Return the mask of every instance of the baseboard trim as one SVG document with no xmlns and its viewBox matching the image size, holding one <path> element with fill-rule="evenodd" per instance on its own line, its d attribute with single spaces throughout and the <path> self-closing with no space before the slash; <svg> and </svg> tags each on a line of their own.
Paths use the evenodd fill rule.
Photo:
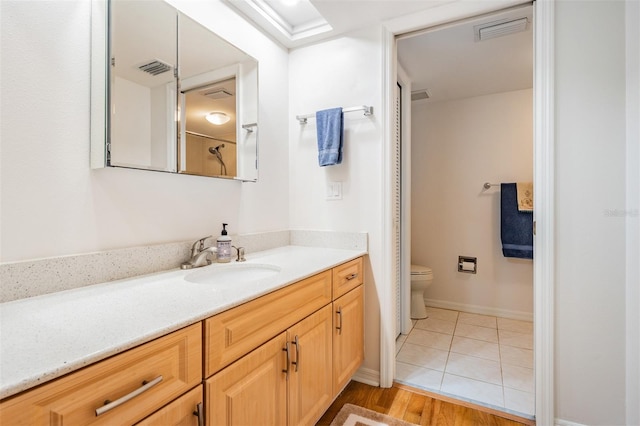
<svg viewBox="0 0 640 426">
<path fill-rule="evenodd" d="M 367 368 L 361 367 L 354 375 L 351 379 L 371 386 L 380 387 L 380 375 L 379 371 L 372 370 Z"/>
<path fill-rule="evenodd" d="M 425 305 L 431 307 L 454 310 L 484 315 L 489 315 L 516 320 L 533 321 L 533 313 L 495 308 L 477 305 L 466 304 L 441 300 L 431 299 L 425 298 Z"/>
<path fill-rule="evenodd" d="M 579 423 L 561 419 L 556 418 L 555 421 L 555 426 L 586 426 L 586 425 Z"/>
</svg>

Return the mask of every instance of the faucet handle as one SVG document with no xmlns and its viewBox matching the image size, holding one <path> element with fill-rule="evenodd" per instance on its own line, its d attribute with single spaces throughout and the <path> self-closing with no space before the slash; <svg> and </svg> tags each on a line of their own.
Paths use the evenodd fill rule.
<svg viewBox="0 0 640 426">
<path fill-rule="evenodd" d="M 193 243 L 192 248 L 192 256 L 196 255 L 204 249 L 204 241 L 207 239 L 213 237 L 210 235 L 199 239 Z"/>
<path fill-rule="evenodd" d="M 245 254 L 245 248 L 243 247 L 241 247 L 231 246 L 236 249 L 237 253 L 237 257 L 236 262 L 242 262 L 246 261 Z"/>
</svg>

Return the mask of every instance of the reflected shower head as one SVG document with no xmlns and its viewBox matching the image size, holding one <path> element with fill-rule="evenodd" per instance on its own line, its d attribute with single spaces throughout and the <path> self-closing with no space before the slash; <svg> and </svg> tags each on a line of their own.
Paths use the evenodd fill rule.
<svg viewBox="0 0 640 426">
<path fill-rule="evenodd" d="M 220 152 L 219 151 L 220 148 L 224 148 L 224 144 L 222 144 L 215 147 L 209 147 L 208 151 L 212 154 L 216 156 L 216 158 L 222 162 L 222 156 Z"/>
</svg>

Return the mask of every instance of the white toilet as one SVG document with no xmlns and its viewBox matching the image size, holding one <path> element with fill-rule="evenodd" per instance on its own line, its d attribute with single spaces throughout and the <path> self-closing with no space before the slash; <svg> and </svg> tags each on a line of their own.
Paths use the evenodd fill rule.
<svg viewBox="0 0 640 426">
<path fill-rule="evenodd" d="M 423 319 L 427 317 L 424 299 L 424 292 L 431 284 L 433 280 L 433 276 L 431 268 L 419 265 L 415 265 L 411 264 L 411 310 L 410 315 L 412 319 Z"/>
</svg>

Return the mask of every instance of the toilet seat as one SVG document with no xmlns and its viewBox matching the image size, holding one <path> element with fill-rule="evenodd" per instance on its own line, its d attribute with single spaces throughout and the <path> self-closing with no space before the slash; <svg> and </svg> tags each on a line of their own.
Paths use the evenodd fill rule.
<svg viewBox="0 0 640 426">
<path fill-rule="evenodd" d="M 420 265 L 413 265 L 412 263 L 411 268 L 411 276 L 431 276 L 432 274 L 432 269 L 428 267 Z"/>
</svg>

